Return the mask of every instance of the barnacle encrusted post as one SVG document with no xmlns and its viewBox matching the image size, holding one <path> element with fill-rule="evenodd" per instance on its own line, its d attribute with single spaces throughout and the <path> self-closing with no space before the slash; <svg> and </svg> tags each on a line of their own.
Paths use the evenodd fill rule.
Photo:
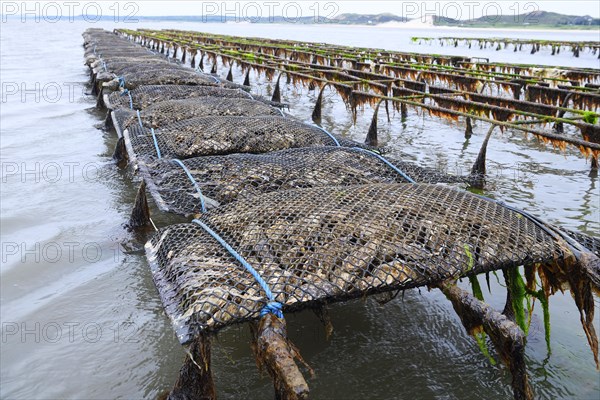
<svg viewBox="0 0 600 400">
<path fill-rule="evenodd" d="M 249 67 L 244 78 L 243 85 L 246 86 L 250 86 L 250 79 L 249 77 L 251 69 Z"/>
<path fill-rule="evenodd" d="M 119 168 L 124 168 L 128 163 L 128 154 L 126 148 L 124 137 L 120 137 L 117 142 L 113 153 L 112 158 L 115 162 Z M 112 119 L 108 118 L 107 121 Z"/>
<path fill-rule="evenodd" d="M 379 108 L 383 100 L 380 100 L 377 104 L 375 108 L 371 123 L 365 140 L 365 144 L 374 147 L 378 147 L 377 121 Z"/>
<path fill-rule="evenodd" d="M 309 391 L 308 384 L 296 364 L 295 359 L 306 365 L 300 355 L 296 347 L 289 341 L 287 337 L 285 320 L 271 313 L 266 313 L 259 322 L 250 324 L 253 340 L 253 349 L 257 363 L 260 368 L 264 367 L 273 379 L 275 390 L 275 398 L 292 400 L 308 398 Z"/>
<path fill-rule="evenodd" d="M 518 326 L 503 314 L 493 309 L 485 303 L 477 299 L 472 295 L 453 284 L 441 284 L 440 288 L 444 294 L 451 302 L 455 310 L 469 334 L 474 335 L 482 330 L 488 334 L 500 356 L 511 371 L 513 392 L 515 400 L 533 400 L 533 392 L 529 383 L 525 361 L 525 348 L 526 336 Z"/>
<path fill-rule="evenodd" d="M 401 113 L 401 120 L 404 121 L 408 118 L 408 113 L 407 106 L 405 103 L 401 103 L 400 107 Z"/>
<path fill-rule="evenodd" d="M 137 193 L 133 209 L 130 217 L 129 224 L 128 224 L 130 228 L 138 228 L 150 225 L 150 213 L 147 200 L 146 191 L 146 186 L 145 181 L 142 181 Z"/>
<path fill-rule="evenodd" d="M 275 87 L 272 96 L 271 101 L 277 103 L 281 103 L 280 84 L 281 75 L 284 73 L 281 73 L 278 77 L 276 81 Z"/>
<path fill-rule="evenodd" d="M 471 175 L 477 178 L 473 185 L 474 187 L 481 188 L 485 185 L 485 181 L 486 165 L 485 166 L 487 146 L 492 133 L 496 125 L 492 124 L 490 127 L 483 142 L 477 158 L 473 166 L 471 171 Z"/>
<path fill-rule="evenodd" d="M 328 84 L 324 84 L 321 88 L 314 108 L 312 114 L 312 118 L 313 122 L 319 125 L 321 124 L 322 120 L 322 99 L 323 93 L 327 85 Z"/>
<path fill-rule="evenodd" d="M 178 379 L 168 397 L 169 400 L 189 400 L 193 399 L 208 400 L 216 399 L 216 392 L 211 369 L 211 347 L 210 338 L 207 333 L 202 333 L 191 343 L 183 365 L 180 370 Z"/>
<path fill-rule="evenodd" d="M 470 117 L 467 117 L 465 123 L 466 121 L 465 138 L 467 139 L 471 137 L 473 133 L 472 121 Z"/>
</svg>

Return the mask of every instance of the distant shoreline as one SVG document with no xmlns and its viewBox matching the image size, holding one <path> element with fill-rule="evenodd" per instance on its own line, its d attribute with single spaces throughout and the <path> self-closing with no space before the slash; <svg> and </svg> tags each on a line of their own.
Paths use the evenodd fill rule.
<svg viewBox="0 0 600 400">
<path fill-rule="evenodd" d="M 522 24 L 469 24 L 447 23 L 441 24 L 430 21 L 426 22 L 421 22 L 417 19 L 404 22 L 392 21 L 373 23 L 364 23 L 356 21 L 350 21 L 338 22 L 334 20 L 320 21 L 315 21 L 311 18 L 302 18 L 296 22 L 287 21 L 282 17 L 274 17 L 274 20 L 249 21 L 236 19 L 229 16 L 212 16 L 208 17 L 198 16 L 135 16 L 130 23 L 158 22 L 177 22 L 219 24 L 287 25 L 292 24 L 311 26 L 333 26 L 338 27 L 371 28 L 426 29 L 443 31 L 448 30 L 505 30 L 529 32 L 533 31 L 548 32 L 561 32 L 570 31 L 581 32 L 600 31 L 600 25 L 569 25 L 535 24 L 526 25 Z M 3 21 L 20 20 L 21 16 L 14 15 L 2 15 Z M 114 17 L 102 16 L 92 22 L 109 22 L 114 20 Z M 71 17 L 76 21 L 86 21 L 83 15 Z M 68 18 L 51 23 L 62 22 L 69 22 Z"/>
</svg>

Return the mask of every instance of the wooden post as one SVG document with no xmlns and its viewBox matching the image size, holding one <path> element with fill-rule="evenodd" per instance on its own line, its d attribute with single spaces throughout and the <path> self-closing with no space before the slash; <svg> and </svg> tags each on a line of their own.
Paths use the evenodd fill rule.
<svg viewBox="0 0 600 400">
<path fill-rule="evenodd" d="M 262 317 L 260 321 L 250 325 L 253 337 L 253 349 L 258 367 L 264 367 L 273 379 L 275 390 L 275 398 L 281 400 L 288 400 L 307 399 L 309 392 L 308 386 L 294 359 L 306 365 L 295 347 L 287 338 L 285 321 L 270 313 Z"/>
<path fill-rule="evenodd" d="M 401 103 L 400 107 L 401 111 L 401 120 L 404 121 L 408 118 L 408 112 L 407 107 L 405 103 Z"/>
<path fill-rule="evenodd" d="M 378 102 L 375 108 L 371 123 L 364 143 L 370 146 L 377 147 L 378 145 L 377 123 L 379 106 L 383 100 Z"/>
<path fill-rule="evenodd" d="M 276 83 L 272 96 L 271 101 L 277 103 L 281 103 L 280 84 L 281 74 L 277 77 Z"/>
<path fill-rule="evenodd" d="M 553 125 L 554 130 L 558 133 L 564 133 L 564 127 L 562 122 L 555 122 L 554 127 Z M 573 93 L 569 93 L 565 98 L 562 104 L 561 105 L 562 108 L 567 108 L 571 99 L 573 95 Z M 558 119 L 559 118 L 563 118 L 565 114 L 566 110 L 559 110 L 557 114 Z"/>
<path fill-rule="evenodd" d="M 470 117 L 468 117 L 467 116 L 466 121 L 465 138 L 467 139 L 471 137 L 473 132 L 472 121 Z"/>
<path fill-rule="evenodd" d="M 134 229 L 143 227 L 151 225 L 150 217 L 150 213 L 147 201 L 146 190 L 146 186 L 145 181 L 142 181 L 137 193 L 133 209 L 130 218 L 128 225 L 129 227 Z"/>
<path fill-rule="evenodd" d="M 318 96 L 315 106 L 313 110 L 312 117 L 313 122 L 319 125 L 321 124 L 322 120 L 322 101 L 323 91 L 324 91 L 327 84 L 325 84 L 321 89 Z"/>
<path fill-rule="evenodd" d="M 169 400 L 209 400 L 216 399 L 216 392 L 211 370 L 211 345 L 209 336 L 206 334 L 201 334 L 198 338 L 193 341 L 190 347 L 183 366 L 181 367 L 179 377 L 168 397 Z"/>
<path fill-rule="evenodd" d="M 320 305 L 313 309 L 313 310 L 316 315 L 323 324 L 325 328 L 326 339 L 329 340 L 333 334 L 334 330 L 333 324 L 330 317 L 329 313 L 325 305 Z"/>
<path fill-rule="evenodd" d="M 128 154 L 126 149 L 125 142 L 123 137 L 118 139 L 118 140 L 113 153 L 112 158 L 115 162 L 119 168 L 124 168 L 128 163 Z M 107 121 L 113 121 L 110 117 L 110 112 L 108 118 L 107 116 Z"/>
<path fill-rule="evenodd" d="M 473 186 L 479 188 L 483 188 L 485 183 L 486 163 L 486 158 L 487 146 L 490 138 L 493 131 L 496 126 L 492 124 L 482 144 L 480 151 L 471 171 L 471 175 L 473 175 L 478 178 Z"/>
<path fill-rule="evenodd" d="M 533 400 L 533 392 L 529 383 L 525 362 L 525 347 L 526 337 L 521 329 L 504 315 L 460 288 L 453 284 L 446 284 L 439 287 L 447 298 L 451 301 L 454 308 L 470 335 L 482 328 L 489 336 L 502 359 L 509 368 L 512 375 L 512 385 L 514 398 L 518 400 Z"/>
<path fill-rule="evenodd" d="M 250 77 L 249 79 L 250 72 L 250 68 L 249 66 L 245 76 L 243 83 L 244 86 L 250 86 Z"/>
</svg>

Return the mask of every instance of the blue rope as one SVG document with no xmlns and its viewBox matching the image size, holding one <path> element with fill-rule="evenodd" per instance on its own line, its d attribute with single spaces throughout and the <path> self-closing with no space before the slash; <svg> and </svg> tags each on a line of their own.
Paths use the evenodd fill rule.
<svg viewBox="0 0 600 400">
<path fill-rule="evenodd" d="M 155 147 L 157 153 L 158 159 L 162 159 L 161 154 L 159 147 L 154 129 L 155 128 L 151 128 L 151 131 Z"/>
<path fill-rule="evenodd" d="M 136 110 L 138 121 L 141 129 L 142 127 L 143 129 L 143 125 L 141 119 L 140 110 Z"/>
<path fill-rule="evenodd" d="M 320 127 L 316 125 L 314 126 L 319 129 L 329 136 L 334 142 L 336 146 L 341 147 L 341 146 L 338 140 L 330 133 L 321 127 Z"/>
<path fill-rule="evenodd" d="M 416 182 L 397 167 L 382 156 L 369 150 L 358 147 L 353 147 L 353 150 L 355 150 L 363 152 L 376 157 L 382 161 L 394 170 L 410 183 L 415 184 Z"/>
<path fill-rule="evenodd" d="M 124 89 L 124 90 L 121 94 L 121 96 L 125 95 L 126 93 L 129 97 L 130 109 L 134 110 L 133 109 L 133 101 L 132 96 L 129 90 L 128 89 Z"/>
<path fill-rule="evenodd" d="M 120 76 L 119 78 L 118 76 L 119 86 L 120 87 L 124 88 L 125 86 L 125 81 L 124 77 Z"/>
<path fill-rule="evenodd" d="M 172 159 L 171 161 L 179 165 L 184 171 L 185 172 L 200 196 L 201 206 L 201 210 L 203 213 L 206 212 L 205 202 L 204 201 L 204 197 L 200 188 L 196 181 L 189 170 L 183 163 L 181 160 L 177 159 Z M 158 146 L 157 149 L 158 151 Z"/>
<path fill-rule="evenodd" d="M 263 290 L 269 300 L 267 304 L 261 309 L 260 314 L 261 317 L 269 313 L 275 314 L 278 318 L 283 318 L 282 307 L 281 303 L 277 302 L 267 283 L 257 271 L 237 252 L 220 236 L 210 228 L 202 222 L 194 218 L 193 222 L 201 227 L 215 239 L 251 274 Z"/>
</svg>

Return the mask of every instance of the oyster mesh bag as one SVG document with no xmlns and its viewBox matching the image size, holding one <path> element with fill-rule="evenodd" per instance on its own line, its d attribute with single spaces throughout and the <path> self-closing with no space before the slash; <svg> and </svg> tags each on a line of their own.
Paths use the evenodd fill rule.
<svg viewBox="0 0 600 400">
<path fill-rule="evenodd" d="M 586 234 L 562 228 L 560 229 L 566 233 L 574 239 L 591 252 L 595 254 L 596 256 L 600 257 L 600 238 L 595 236 L 586 235 Z"/>
<path fill-rule="evenodd" d="M 408 183 L 407 177 L 419 182 L 449 182 L 457 179 L 433 170 L 426 170 L 413 164 L 396 161 L 391 165 L 374 153 L 358 148 L 324 146 L 296 148 L 263 154 L 233 154 L 225 156 L 207 156 L 175 161 L 163 159 L 139 163 L 140 173 L 144 178 L 156 203 L 161 210 L 184 215 L 198 214 L 208 209 L 237 200 L 279 190 L 328 186 L 346 186 L 373 183 Z"/>
<path fill-rule="evenodd" d="M 181 342 L 186 343 L 203 331 L 217 330 L 226 325 L 256 318 L 268 301 L 266 293 L 246 267 L 235 257 L 205 227 L 211 230 L 245 260 L 267 284 L 275 301 L 282 303 L 284 313 L 319 303 L 345 300 L 374 293 L 409 288 L 442 282 L 447 279 L 520 265 L 559 263 L 565 260 L 567 253 L 562 242 L 521 214 L 478 196 L 439 185 L 419 184 L 369 184 L 349 187 L 324 187 L 279 191 L 236 201 L 209 211 L 193 222 L 161 228 L 145 246 L 155 283 Z"/>
<path fill-rule="evenodd" d="M 156 129 L 153 136 L 152 129 L 142 128 L 134 124 L 124 133 L 125 141 L 131 158 L 155 158 L 159 156 L 166 158 L 178 158 L 183 159 L 202 156 L 238 153 L 263 153 L 297 147 L 326 146 L 336 146 L 336 141 L 342 145 L 348 144 L 354 146 L 358 143 L 340 139 L 328 134 L 320 128 L 289 118 L 272 116 L 239 117 L 235 116 L 215 116 L 190 119 L 172 123 L 161 129 Z M 227 99 L 237 103 L 241 99 Z M 114 113 L 123 112 L 119 110 Z"/>
<path fill-rule="evenodd" d="M 208 74 L 199 73 L 190 69 L 169 64 L 172 67 L 158 68 L 151 69 L 144 65 L 140 65 L 134 71 L 131 66 L 127 71 L 120 74 L 124 82 L 124 87 L 131 90 L 143 85 L 215 85 L 220 82 L 218 78 Z"/>
<path fill-rule="evenodd" d="M 96 61 L 91 65 L 95 72 L 107 71 L 119 75 L 125 73 L 138 71 L 142 68 L 150 69 L 183 68 L 174 63 L 170 63 L 167 59 L 161 59 L 156 57 L 146 58 L 129 58 L 121 57 L 119 58 L 113 58 L 107 61 L 104 59 Z"/>
<path fill-rule="evenodd" d="M 158 56 L 150 51 L 146 49 L 141 48 L 138 46 L 131 47 L 127 46 L 116 48 L 108 48 L 105 46 L 100 46 L 92 45 L 85 53 L 86 56 L 90 56 L 92 55 L 105 61 L 107 61 L 114 57 L 118 57 L 120 58 L 127 57 L 158 58 Z"/>
<path fill-rule="evenodd" d="M 105 104 L 109 109 L 125 108 L 144 109 L 156 103 L 168 100 L 185 99 L 211 96 L 212 97 L 239 98 L 252 99 L 251 95 L 243 90 L 235 89 L 230 89 L 214 86 L 182 85 L 150 85 L 139 87 L 130 91 L 126 91 L 114 92 L 107 96 Z"/>
<path fill-rule="evenodd" d="M 134 126 L 152 128 L 158 128 L 179 121 L 187 120 L 195 117 L 214 116 L 257 116 L 261 115 L 282 116 L 281 111 L 258 101 L 248 99 L 207 96 L 207 97 L 178 100 L 169 100 L 154 104 L 144 109 L 138 113 L 134 111 L 123 109 L 113 111 L 114 118 L 121 132 Z M 211 133 L 218 135 L 218 130 Z"/>
</svg>

